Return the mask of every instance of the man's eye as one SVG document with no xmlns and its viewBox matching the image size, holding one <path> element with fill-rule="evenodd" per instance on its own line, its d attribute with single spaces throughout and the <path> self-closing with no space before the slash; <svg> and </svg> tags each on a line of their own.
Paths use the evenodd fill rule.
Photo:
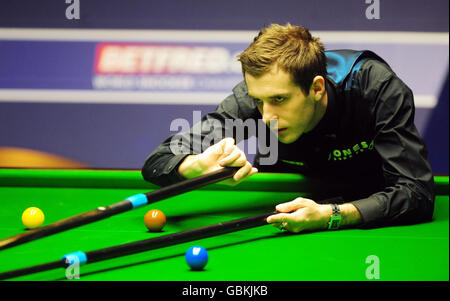
<svg viewBox="0 0 450 301">
<path fill-rule="evenodd" d="M 282 96 L 274 98 L 273 102 L 274 101 L 276 103 L 280 103 L 284 101 L 285 101 L 285 97 L 280 97 Z"/>
<path fill-rule="evenodd" d="M 255 99 L 255 103 L 258 105 L 262 105 L 263 101 L 259 99 Z"/>
</svg>

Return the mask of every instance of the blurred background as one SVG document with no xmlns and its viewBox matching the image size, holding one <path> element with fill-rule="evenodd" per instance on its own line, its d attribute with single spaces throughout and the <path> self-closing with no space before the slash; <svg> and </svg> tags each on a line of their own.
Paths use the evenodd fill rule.
<svg viewBox="0 0 450 301">
<path fill-rule="evenodd" d="M 415 123 L 428 146 L 430 160 L 435 174 L 448 174 L 449 166 L 449 87 L 448 0 L 324 0 L 320 1 L 280 0 L 276 1 L 234 0 L 221 1 L 207 0 L 178 1 L 174 0 L 28 0 L 14 1 L 0 0 L 0 167 L 140 169 L 148 155 L 169 135 L 179 130 L 170 128 L 172 121 L 182 118 L 193 124 L 193 111 L 201 111 L 202 115 L 215 109 L 218 103 L 231 93 L 233 86 L 242 80 L 240 66 L 234 57 L 248 46 L 261 27 L 273 23 L 302 25 L 308 28 L 325 43 L 326 49 L 369 49 L 382 56 L 414 92 L 416 108 Z"/>
</svg>

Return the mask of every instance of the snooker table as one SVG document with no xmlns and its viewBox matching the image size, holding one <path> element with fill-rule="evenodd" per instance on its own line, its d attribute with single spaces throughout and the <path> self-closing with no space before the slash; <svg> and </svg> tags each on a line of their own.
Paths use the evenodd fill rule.
<svg viewBox="0 0 450 301">
<path fill-rule="evenodd" d="M 70 281 L 112 280 L 131 281 L 152 280 L 161 281 L 365 281 L 419 280 L 449 281 L 449 181 L 447 176 L 436 176 L 436 196 L 433 222 L 421 224 L 369 229 L 352 229 L 296 234 L 285 233 L 270 225 L 266 225 L 107 260 L 81 265 L 79 278 Z M 81 250 L 85 252 L 173 233 L 267 212 L 273 211 L 276 204 L 307 195 L 308 185 L 306 179 L 299 175 L 259 173 L 233 188 L 217 183 L 113 216 L 109 218 L 0 251 L 0 273 L 7 271 L 57 260 L 67 253 Z M 129 196 L 154 190 L 158 187 L 144 181 L 138 170 L 56 170 L 34 169 L 0 169 L 0 239 L 25 231 L 21 221 L 21 214 L 27 207 L 34 206 L 41 208 L 45 215 L 44 225 L 81 213 L 122 201 Z M 208 250 L 210 260 L 203 271 L 191 271 L 185 262 L 184 253 L 192 245 L 201 245 Z M 167 215 L 167 223 L 161 233 L 149 233 L 143 222 L 145 213 L 154 208 L 162 210 Z M 66 280 L 64 267 L 14 278 L 21 281 Z"/>
</svg>

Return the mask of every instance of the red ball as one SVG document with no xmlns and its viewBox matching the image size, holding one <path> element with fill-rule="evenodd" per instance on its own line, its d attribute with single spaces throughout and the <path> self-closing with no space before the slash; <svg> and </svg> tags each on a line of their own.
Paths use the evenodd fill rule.
<svg viewBox="0 0 450 301">
<path fill-rule="evenodd" d="M 157 209 L 152 209 L 145 214 L 144 218 L 144 222 L 147 228 L 152 232 L 158 232 L 162 230 L 166 223 L 166 217 L 163 212 Z"/>
</svg>

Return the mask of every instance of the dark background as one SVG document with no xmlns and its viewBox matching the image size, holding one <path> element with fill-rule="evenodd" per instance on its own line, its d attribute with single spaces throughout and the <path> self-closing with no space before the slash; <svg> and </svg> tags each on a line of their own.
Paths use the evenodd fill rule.
<svg viewBox="0 0 450 301">
<path fill-rule="evenodd" d="M 287 22 L 303 25 L 314 31 L 382 31 L 433 32 L 448 33 L 449 24 L 448 11 L 448 0 L 379 0 L 381 14 L 379 20 L 368 20 L 364 13 L 369 4 L 362 0 L 333 0 L 311 1 L 287 0 L 271 1 L 239 0 L 216 1 L 200 0 L 186 1 L 164 0 L 80 0 L 80 20 L 67 20 L 64 13 L 68 5 L 64 0 L 29 0 L 13 1 L 1 0 L 0 5 L 0 28 L 123 29 L 218 30 L 243 30 L 256 31 L 263 26 L 274 22 L 283 24 Z M 180 117 L 190 119 L 193 110 L 200 110 L 205 113 L 216 107 L 212 105 L 185 104 L 180 105 L 99 104 L 31 103 L 2 101 L 0 105 L 0 146 L 20 147 L 45 151 L 83 162 L 94 168 L 140 168 L 146 157 L 169 133 L 168 121 Z M 448 97 L 448 60 L 441 63 L 447 66 L 447 75 L 440 93 L 438 103 L 431 113 L 426 130 L 422 134 L 429 148 L 431 163 L 436 174 L 448 174 Z M 18 52 L 16 58 L 9 64 L 0 65 L 0 73 L 5 78 L 9 72 L 4 68 L 16 68 L 24 62 L 25 54 Z M 30 77 L 34 84 L 39 84 L 39 69 Z M 4 50 L 0 42 L 0 56 Z M 434 59 L 424 56 L 424 60 Z M 60 74 L 62 81 L 65 74 Z"/>
</svg>

